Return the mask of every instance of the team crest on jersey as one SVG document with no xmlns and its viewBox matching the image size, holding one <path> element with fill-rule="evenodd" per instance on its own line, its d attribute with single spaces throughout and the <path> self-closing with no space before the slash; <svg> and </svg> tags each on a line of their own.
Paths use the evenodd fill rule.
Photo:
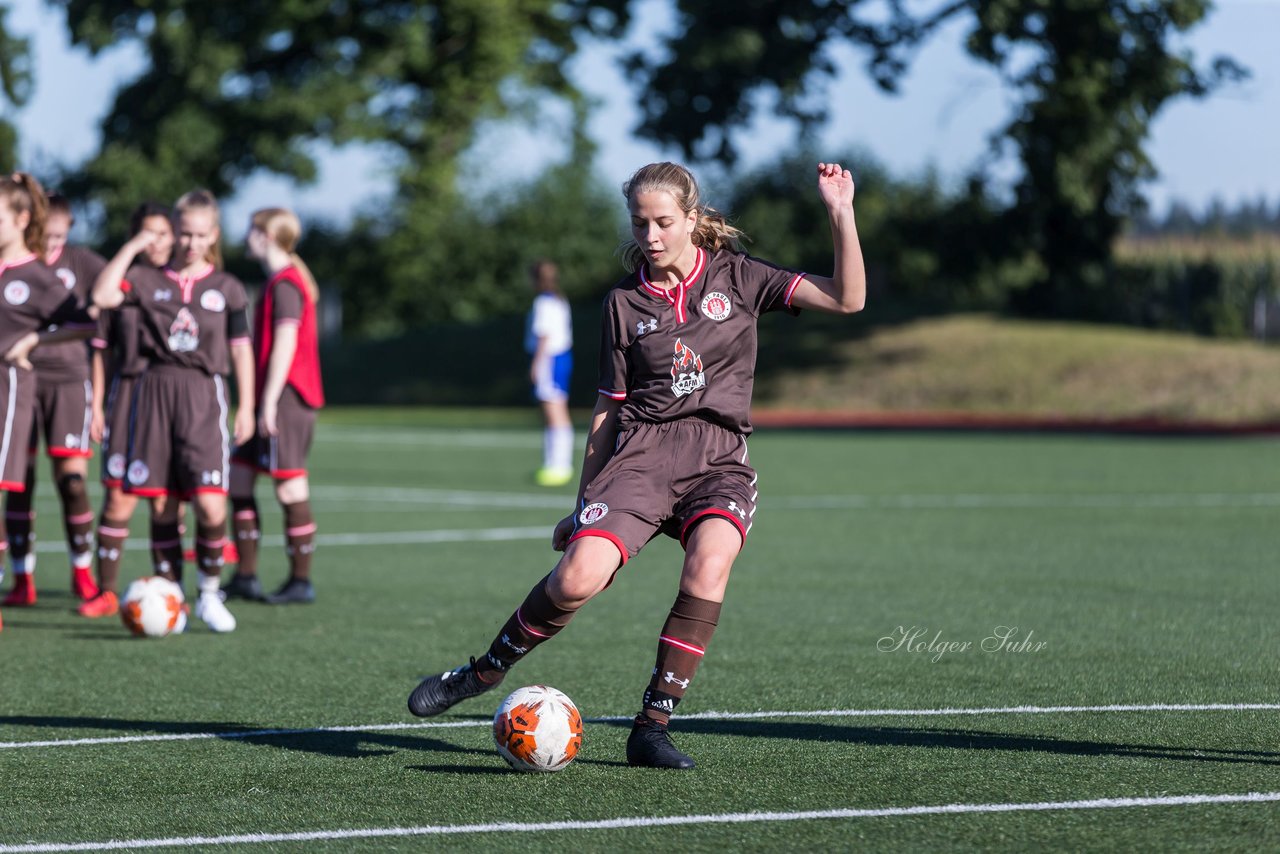
<svg viewBox="0 0 1280 854">
<path fill-rule="evenodd" d="M 171 352 L 191 352 L 197 350 L 199 343 L 199 325 L 189 310 L 184 306 L 179 311 L 170 328 L 167 342 Z"/>
<path fill-rule="evenodd" d="M 64 438 L 64 447 L 71 448 L 78 448 L 80 445 L 80 438 L 77 434 L 67 433 Z"/>
<path fill-rule="evenodd" d="M 20 305 L 26 303 L 30 296 L 30 286 L 25 282 L 18 279 L 7 284 L 4 288 L 4 296 L 7 302 L 14 305 Z"/>
<path fill-rule="evenodd" d="M 201 306 L 205 309 L 214 312 L 221 312 L 225 309 L 226 303 L 225 296 L 219 291 L 211 290 L 205 292 L 201 295 L 200 302 Z"/>
<path fill-rule="evenodd" d="M 683 344 L 681 339 L 677 339 L 674 349 L 673 362 L 671 370 L 672 382 L 672 390 L 677 397 L 685 396 L 706 386 L 706 380 L 701 357 L 691 349 Z"/>
<path fill-rule="evenodd" d="M 581 512 L 579 516 L 579 521 L 584 525 L 593 523 L 603 518 L 609 511 L 607 504 L 602 502 L 597 502 L 586 506 Z"/>
<path fill-rule="evenodd" d="M 66 289 L 70 290 L 74 288 L 77 282 L 77 278 L 73 270 L 66 268 L 57 268 L 54 272 L 61 281 Z"/>
<path fill-rule="evenodd" d="M 729 317 L 731 310 L 731 304 L 727 296 L 719 292 L 712 292 L 701 301 L 700 308 L 704 315 L 714 321 L 722 321 Z"/>
<path fill-rule="evenodd" d="M 127 477 L 130 483 L 136 485 L 144 483 L 149 478 L 149 468 L 142 460 L 136 460 L 128 466 L 127 473 Z"/>
<path fill-rule="evenodd" d="M 120 479 L 124 477 L 126 470 L 126 461 L 123 454 L 118 453 L 110 455 L 107 461 L 107 470 L 109 475 L 114 479 Z"/>
</svg>

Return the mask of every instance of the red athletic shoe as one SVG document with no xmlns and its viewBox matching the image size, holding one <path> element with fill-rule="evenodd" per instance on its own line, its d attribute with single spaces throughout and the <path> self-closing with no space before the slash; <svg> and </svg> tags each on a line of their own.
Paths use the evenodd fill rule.
<svg viewBox="0 0 1280 854">
<path fill-rule="evenodd" d="M 86 568 L 72 568 L 71 586 L 73 594 L 82 601 L 87 601 L 98 595 L 99 590 L 90 570 Z"/>
<path fill-rule="evenodd" d="M 113 616 L 119 613 L 119 604 L 117 596 L 113 591 L 106 590 L 100 593 L 81 604 L 76 612 L 82 617 L 95 618 Z"/>
<path fill-rule="evenodd" d="M 13 588 L 0 604 L 12 607 L 24 607 L 34 605 L 37 597 L 32 574 L 15 574 Z"/>
</svg>

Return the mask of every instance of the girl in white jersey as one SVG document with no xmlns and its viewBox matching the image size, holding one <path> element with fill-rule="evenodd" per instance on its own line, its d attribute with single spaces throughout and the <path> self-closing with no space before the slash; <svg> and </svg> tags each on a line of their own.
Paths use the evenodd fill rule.
<svg viewBox="0 0 1280 854">
<path fill-rule="evenodd" d="M 530 270 L 531 280 L 536 293 L 528 319 L 525 347 L 531 357 L 530 378 L 544 417 L 543 465 L 535 475 L 536 483 L 545 486 L 560 486 L 570 482 L 572 475 L 573 429 L 568 407 L 568 388 L 572 365 L 572 335 L 569 303 L 559 288 L 557 266 L 549 260 L 543 259 L 534 263 Z"/>
</svg>

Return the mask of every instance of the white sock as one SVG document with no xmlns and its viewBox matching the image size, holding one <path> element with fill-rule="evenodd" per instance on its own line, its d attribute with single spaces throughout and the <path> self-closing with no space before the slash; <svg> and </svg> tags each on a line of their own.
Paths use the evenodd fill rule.
<svg viewBox="0 0 1280 854">
<path fill-rule="evenodd" d="M 13 556 L 11 562 L 12 568 L 15 575 L 33 575 L 36 564 L 36 557 L 34 553 L 29 553 L 22 557 Z"/>
<path fill-rule="evenodd" d="M 209 574 L 201 573 L 199 577 L 198 587 L 202 595 L 217 595 L 220 588 L 220 575 L 216 574 Z"/>
<path fill-rule="evenodd" d="M 572 464 L 574 441 L 574 432 L 572 426 L 550 428 L 549 433 L 550 451 L 547 456 L 549 467 L 557 469 L 572 469 Z"/>
</svg>

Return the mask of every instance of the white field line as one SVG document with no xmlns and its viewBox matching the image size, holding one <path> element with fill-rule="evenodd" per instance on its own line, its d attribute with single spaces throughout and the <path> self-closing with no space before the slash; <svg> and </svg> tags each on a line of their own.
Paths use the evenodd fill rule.
<svg viewBox="0 0 1280 854">
<path fill-rule="evenodd" d="M 1280 711 L 1280 703 L 1212 703 L 1208 704 L 1125 704 L 1070 706 L 1034 706 L 1028 705 L 1001 707 L 913 709 L 878 709 L 768 710 L 745 712 L 707 711 L 682 715 L 676 720 L 756 720 L 786 718 L 870 718 L 1103 713 L 1253 711 Z M 25 748 L 64 747 L 151 742 L 207 740 L 238 740 L 267 737 L 329 733 L 386 732 L 409 730 L 485 727 L 492 726 L 489 720 L 405 722 L 381 724 L 240 731 L 171 733 L 108 737 L 0 742 L 0 750 Z M 632 715 L 585 718 L 586 723 L 609 723 L 631 721 Z"/>
<path fill-rule="evenodd" d="M 426 836 L 443 836 L 492 833 L 535 833 L 726 824 L 755 824 L 825 820 L 847 820 L 915 816 L 1068 811 L 1280 802 L 1280 792 L 1251 792 L 1236 794 L 1195 794 L 1149 797 L 1104 798 L 1069 801 L 971 804 L 961 803 L 873 808 L 849 808 L 788 812 L 756 812 L 666 816 L 638 816 L 591 820 L 536 822 L 502 822 L 462 825 L 428 825 L 412 827 L 364 828 L 276 833 L 252 833 L 197 837 L 179 837 L 88 842 L 0 845 L 0 854 L 179 847 Z"/>
<path fill-rule="evenodd" d="M 317 534 L 315 540 L 316 546 L 335 547 L 386 545 L 491 542 L 545 539 L 549 544 L 553 526 L 548 524 L 540 526 L 479 529 L 446 529 L 411 531 Z M 65 552 L 66 546 L 61 542 L 36 542 L 36 552 Z M 130 538 L 124 543 L 127 550 L 147 550 L 150 546 L 149 540 L 141 538 Z M 284 542 L 281 534 L 262 537 L 263 546 L 282 546 Z"/>
<path fill-rule="evenodd" d="M 316 431 L 316 442 L 322 444 L 358 444 L 364 446 L 397 445 L 404 446 L 427 446 L 489 448 L 540 448 L 542 441 L 541 433 L 537 431 L 494 430 L 421 428 L 390 430 L 320 425 Z"/>
</svg>

